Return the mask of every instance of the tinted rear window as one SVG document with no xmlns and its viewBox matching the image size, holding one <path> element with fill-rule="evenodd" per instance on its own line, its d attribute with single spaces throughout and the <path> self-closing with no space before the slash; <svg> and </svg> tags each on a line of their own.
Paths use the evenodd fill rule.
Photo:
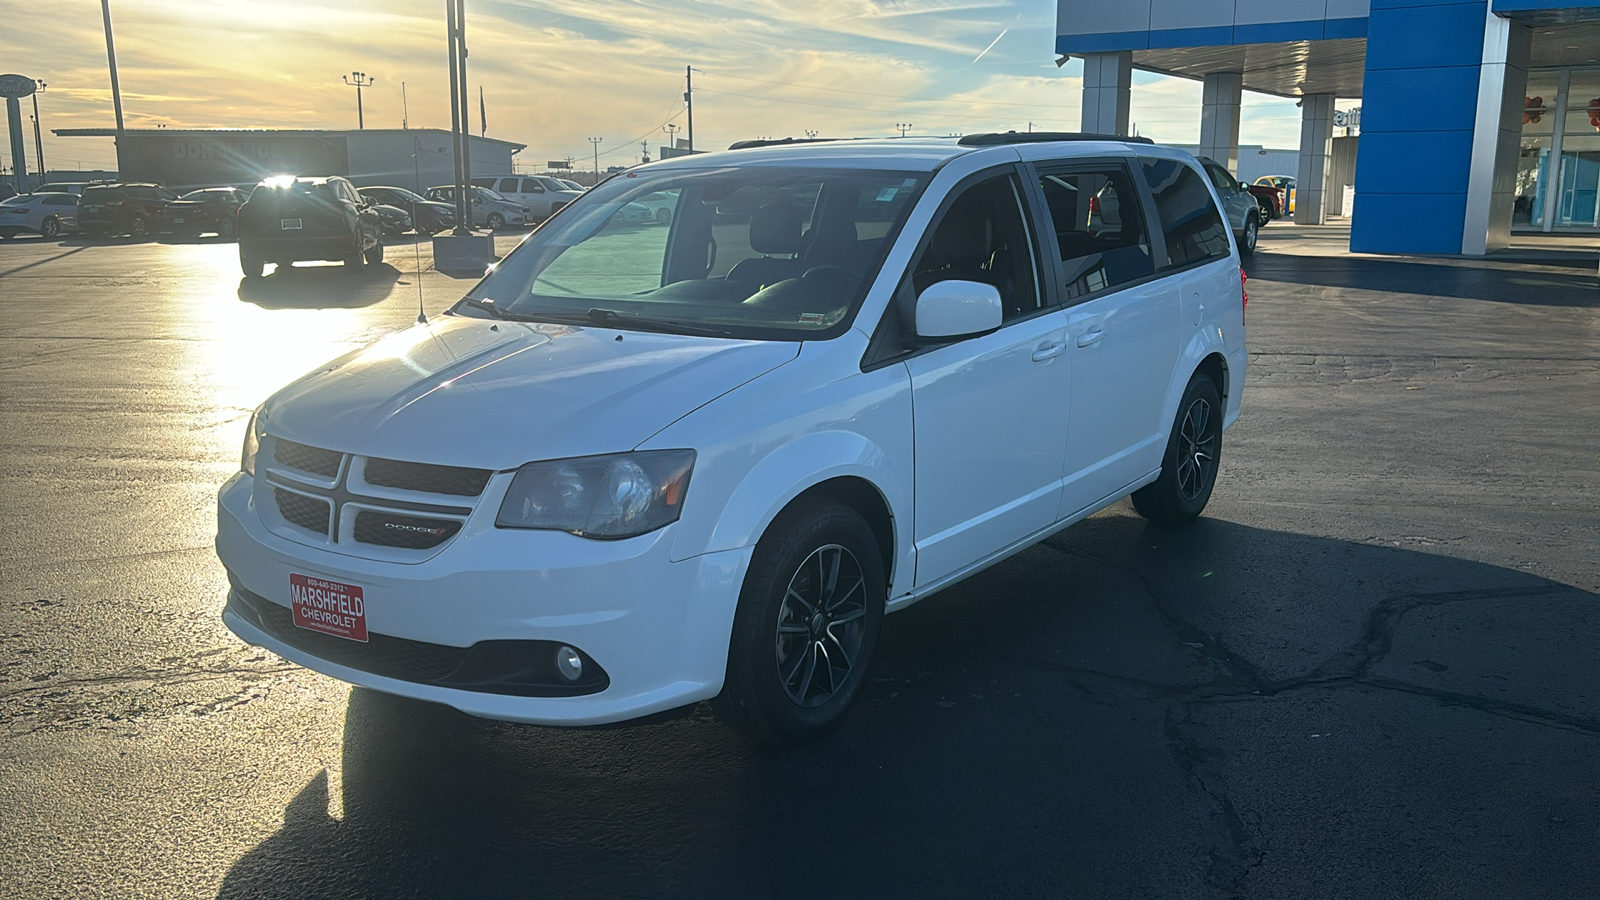
<svg viewBox="0 0 1600 900">
<path fill-rule="evenodd" d="M 104 187 L 86 187 L 82 194 L 82 200 L 86 202 L 103 202 L 108 199 L 114 199 L 117 195 L 119 189 Z"/>
<path fill-rule="evenodd" d="M 1182 266 L 1210 259 L 1227 257 L 1230 251 L 1227 229 L 1205 181 L 1190 167 L 1175 160 L 1146 158 L 1141 160 L 1147 180 L 1154 196 L 1164 232 L 1165 241 L 1171 266 Z"/>
</svg>

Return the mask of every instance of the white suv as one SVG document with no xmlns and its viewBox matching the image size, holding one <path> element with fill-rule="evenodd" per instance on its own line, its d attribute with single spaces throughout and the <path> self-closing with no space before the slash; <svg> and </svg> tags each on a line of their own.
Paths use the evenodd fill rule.
<svg viewBox="0 0 1600 900">
<path fill-rule="evenodd" d="M 240 472 L 220 490 L 217 548 L 232 583 L 223 619 L 240 638 L 344 681 L 497 719 L 555 725 L 608 724 L 711 701 L 724 720 L 770 742 L 796 743 L 838 722 L 861 691 L 883 618 L 1129 495 L 1142 515 L 1171 524 L 1198 516 L 1213 490 L 1223 430 L 1238 417 L 1246 361 L 1242 269 L 1209 179 L 1189 155 L 1133 141 L 1035 133 L 918 140 L 782 143 L 641 166 L 592 189 L 522 243 L 447 313 L 324 366 L 275 394 L 251 417 Z M 675 199 L 669 228 L 629 228 L 613 214 L 651 193 Z"/>
</svg>

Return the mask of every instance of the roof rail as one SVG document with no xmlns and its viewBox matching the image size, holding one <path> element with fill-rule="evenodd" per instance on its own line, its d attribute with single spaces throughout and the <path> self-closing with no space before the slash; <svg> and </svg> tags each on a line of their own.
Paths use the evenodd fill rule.
<svg viewBox="0 0 1600 900">
<path fill-rule="evenodd" d="M 754 139 L 737 141 L 729 145 L 728 150 L 734 150 L 759 147 L 826 142 L 839 140 L 835 138 L 797 138 L 787 137 L 780 139 Z"/>
<path fill-rule="evenodd" d="M 1021 132 L 1009 131 L 1004 133 L 982 133 L 963 136 L 957 143 L 963 146 L 987 146 L 1011 144 L 1070 141 L 1093 141 L 1154 144 L 1152 140 L 1147 137 L 1085 133 L 1063 132 Z"/>
</svg>

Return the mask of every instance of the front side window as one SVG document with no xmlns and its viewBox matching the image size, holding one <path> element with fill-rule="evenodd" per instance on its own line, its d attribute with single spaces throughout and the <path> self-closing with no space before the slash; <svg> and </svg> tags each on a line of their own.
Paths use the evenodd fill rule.
<svg viewBox="0 0 1600 900">
<path fill-rule="evenodd" d="M 1164 235 L 1170 266 L 1176 267 L 1228 256 L 1230 252 L 1228 230 L 1205 182 L 1190 166 L 1173 159 L 1147 158 L 1141 160 L 1143 171 L 1153 194 Z"/>
<path fill-rule="evenodd" d="M 501 178 L 497 187 L 498 191 L 514 193 L 518 192 L 518 178 Z"/>
<path fill-rule="evenodd" d="M 470 293 L 457 312 L 478 315 L 490 300 L 496 313 L 536 321 L 601 325 L 771 340 L 831 338 L 846 328 L 927 177 L 922 173 L 752 166 L 636 173 L 619 177 L 591 190 L 527 239 Z M 661 228 L 660 219 L 615 214 L 649 196 L 649 206 L 671 209 L 669 227 Z"/>
<path fill-rule="evenodd" d="M 545 188 L 538 180 L 531 178 L 526 178 L 522 180 L 522 188 L 524 192 L 533 193 L 545 193 Z"/>
<path fill-rule="evenodd" d="M 1024 221 L 1016 179 L 1009 174 L 984 180 L 961 191 L 933 227 L 928 242 L 911 268 L 913 291 L 919 295 L 930 285 L 947 280 L 972 281 L 991 285 L 999 291 L 1005 321 L 1036 312 L 1042 305 L 1037 283 L 1032 244 Z"/>
<path fill-rule="evenodd" d="M 1155 271 L 1151 250 L 1140 211 L 1140 202 L 1127 173 L 1119 167 L 1096 170 L 1046 172 L 1039 178 L 1062 267 L 1062 299 L 1067 301 L 1143 278 Z"/>
</svg>

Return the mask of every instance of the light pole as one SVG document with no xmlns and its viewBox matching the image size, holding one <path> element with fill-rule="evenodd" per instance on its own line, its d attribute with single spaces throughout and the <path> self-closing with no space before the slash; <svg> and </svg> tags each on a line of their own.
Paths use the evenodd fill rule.
<svg viewBox="0 0 1600 900">
<path fill-rule="evenodd" d="M 600 137 L 589 137 L 588 141 L 592 144 L 594 152 L 594 183 L 598 184 L 599 180 L 598 159 L 598 148 L 603 139 Z"/>
<path fill-rule="evenodd" d="M 669 123 L 663 126 L 668 135 L 668 146 L 674 148 L 676 147 L 674 137 L 675 133 L 679 128 L 679 126 L 673 123 Z"/>
<path fill-rule="evenodd" d="M 109 8 L 109 0 L 101 0 L 107 51 L 117 130 L 119 137 L 124 128 L 124 122 L 113 37 L 112 23 Z"/>
<path fill-rule="evenodd" d="M 808 139 L 816 139 L 820 133 L 818 130 L 810 129 L 806 129 L 804 133 L 805 133 Z"/>
<path fill-rule="evenodd" d="M 43 155 L 39 109 L 38 104 L 38 93 L 44 91 L 47 87 L 47 83 L 41 80 L 36 80 L 37 90 L 32 96 L 33 108 L 33 123 L 36 148 L 36 158 L 41 187 L 44 183 L 46 169 Z"/>
<path fill-rule="evenodd" d="M 901 124 L 897 123 L 894 127 L 900 132 L 900 137 L 905 137 L 907 133 L 913 126 L 912 124 L 908 123 Z"/>
<path fill-rule="evenodd" d="M 376 81 L 376 77 L 369 77 L 365 72 L 353 72 L 348 76 L 343 76 L 343 82 L 347 85 L 356 87 L 358 102 L 358 129 L 364 129 L 364 113 L 362 105 L 361 91 L 363 87 L 372 85 Z"/>
</svg>

